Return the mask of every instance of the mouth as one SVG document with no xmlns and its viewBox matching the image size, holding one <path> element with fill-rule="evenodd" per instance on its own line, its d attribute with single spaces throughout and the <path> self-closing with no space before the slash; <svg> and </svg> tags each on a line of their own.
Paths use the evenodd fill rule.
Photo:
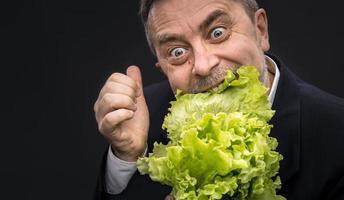
<svg viewBox="0 0 344 200">
<path fill-rule="evenodd" d="M 213 93 L 217 91 L 218 91 L 220 84 L 221 86 L 224 81 L 224 78 L 223 80 L 216 84 L 205 90 L 206 92 L 210 92 Z"/>
<path fill-rule="evenodd" d="M 207 92 L 216 93 L 220 91 L 221 90 L 222 92 L 223 88 L 220 86 L 222 86 L 225 79 L 222 79 L 221 81 L 214 85 L 210 87 L 203 91 L 203 92 Z M 235 71 L 231 73 L 235 74 L 233 75 L 235 76 L 234 79 L 231 80 L 237 80 L 239 77 L 238 73 Z"/>
<path fill-rule="evenodd" d="M 205 93 L 209 92 L 212 93 L 216 92 L 219 88 L 220 84 L 221 86 L 224 81 L 224 79 L 222 79 L 222 80 L 215 84 L 211 86 L 207 87 L 204 88 L 198 91 L 192 92 L 193 93 Z"/>
<path fill-rule="evenodd" d="M 222 70 L 215 73 L 210 77 L 207 77 L 203 79 L 198 80 L 197 82 L 192 89 L 187 92 L 190 93 L 194 93 L 192 94 L 200 93 L 204 93 L 208 92 L 213 93 L 218 93 L 222 91 L 228 87 L 223 84 L 226 79 L 227 81 L 226 85 L 228 85 L 232 80 L 237 79 L 238 79 L 239 76 L 237 72 L 237 68 L 231 69 L 233 68 L 226 68 L 226 71 Z M 230 70 L 232 73 L 227 72 Z"/>
</svg>

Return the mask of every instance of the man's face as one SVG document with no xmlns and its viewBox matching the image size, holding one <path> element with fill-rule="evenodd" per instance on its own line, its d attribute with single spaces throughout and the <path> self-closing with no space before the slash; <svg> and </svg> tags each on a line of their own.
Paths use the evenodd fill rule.
<svg viewBox="0 0 344 200">
<path fill-rule="evenodd" d="M 261 9 L 256 12 L 254 23 L 248 16 L 241 4 L 236 3 L 231 0 L 161 0 L 154 3 L 149 17 L 150 34 L 158 59 L 157 67 L 161 69 L 167 77 L 173 90 L 180 89 L 184 91 L 195 93 L 204 91 L 216 86 L 223 81 L 226 72 L 229 68 L 234 70 L 242 65 L 252 65 L 257 67 L 261 71 L 265 65 L 264 52 L 268 50 L 269 46 L 267 28 L 267 23 L 265 11 Z"/>
</svg>

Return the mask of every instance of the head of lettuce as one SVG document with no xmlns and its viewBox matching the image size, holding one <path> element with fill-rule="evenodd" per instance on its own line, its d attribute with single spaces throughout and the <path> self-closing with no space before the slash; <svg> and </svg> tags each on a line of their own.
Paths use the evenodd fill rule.
<svg viewBox="0 0 344 200">
<path fill-rule="evenodd" d="M 276 189 L 280 188 L 280 180 L 277 175 L 279 168 L 279 162 L 283 157 L 275 150 L 278 144 L 275 138 L 269 137 L 270 130 L 273 126 L 268 124 L 274 113 L 267 98 L 267 90 L 259 80 L 259 74 L 255 67 L 249 66 L 243 66 L 238 69 L 236 75 L 229 70 L 223 83 L 215 89 L 206 93 L 190 94 L 183 94 L 177 91 L 176 101 L 171 102 L 170 113 L 165 117 L 163 128 L 167 131 L 170 141 L 167 145 L 155 143 L 153 151 L 148 157 L 140 158 L 137 163 L 138 169 L 141 174 L 149 174 L 151 179 L 173 187 L 172 194 L 177 200 L 206 200 L 210 199 L 257 200 L 279 200 L 284 198 L 276 193 Z"/>
</svg>

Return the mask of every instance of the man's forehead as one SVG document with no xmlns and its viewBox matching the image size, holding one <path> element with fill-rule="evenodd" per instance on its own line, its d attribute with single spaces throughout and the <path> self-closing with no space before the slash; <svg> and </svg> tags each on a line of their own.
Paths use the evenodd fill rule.
<svg viewBox="0 0 344 200">
<path fill-rule="evenodd" d="M 230 13 L 234 6 L 232 0 L 162 0 L 156 2 L 152 7 L 149 17 L 149 24 L 154 33 L 160 32 L 163 28 L 164 29 L 168 28 L 172 26 L 177 26 L 181 23 L 191 21 L 190 25 L 198 25 L 212 12 L 216 10 L 223 10 L 223 12 L 230 14 Z"/>
<path fill-rule="evenodd" d="M 169 21 L 180 18 L 184 18 L 196 17 L 201 14 L 204 14 L 205 11 L 211 12 L 211 9 L 221 9 L 225 10 L 230 11 L 233 3 L 232 0 L 159 0 L 152 5 L 151 10 L 149 15 L 149 19 L 153 24 L 162 21 Z"/>
</svg>

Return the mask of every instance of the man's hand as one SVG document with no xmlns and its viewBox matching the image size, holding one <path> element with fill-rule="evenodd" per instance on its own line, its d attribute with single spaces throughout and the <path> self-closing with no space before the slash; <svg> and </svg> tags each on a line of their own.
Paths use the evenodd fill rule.
<svg viewBox="0 0 344 200">
<path fill-rule="evenodd" d="M 118 158 L 127 161 L 136 161 L 139 156 L 144 152 L 148 133 L 149 123 L 149 114 L 146 102 L 143 94 L 141 74 L 139 68 L 135 66 L 130 66 L 127 70 L 127 74 L 115 73 L 110 76 L 101 90 L 98 98 L 94 105 L 94 109 L 99 131 L 103 136 L 111 145 L 113 151 Z"/>
<path fill-rule="evenodd" d="M 165 197 L 165 200 L 175 200 L 175 198 L 171 195 L 169 195 Z"/>
</svg>

